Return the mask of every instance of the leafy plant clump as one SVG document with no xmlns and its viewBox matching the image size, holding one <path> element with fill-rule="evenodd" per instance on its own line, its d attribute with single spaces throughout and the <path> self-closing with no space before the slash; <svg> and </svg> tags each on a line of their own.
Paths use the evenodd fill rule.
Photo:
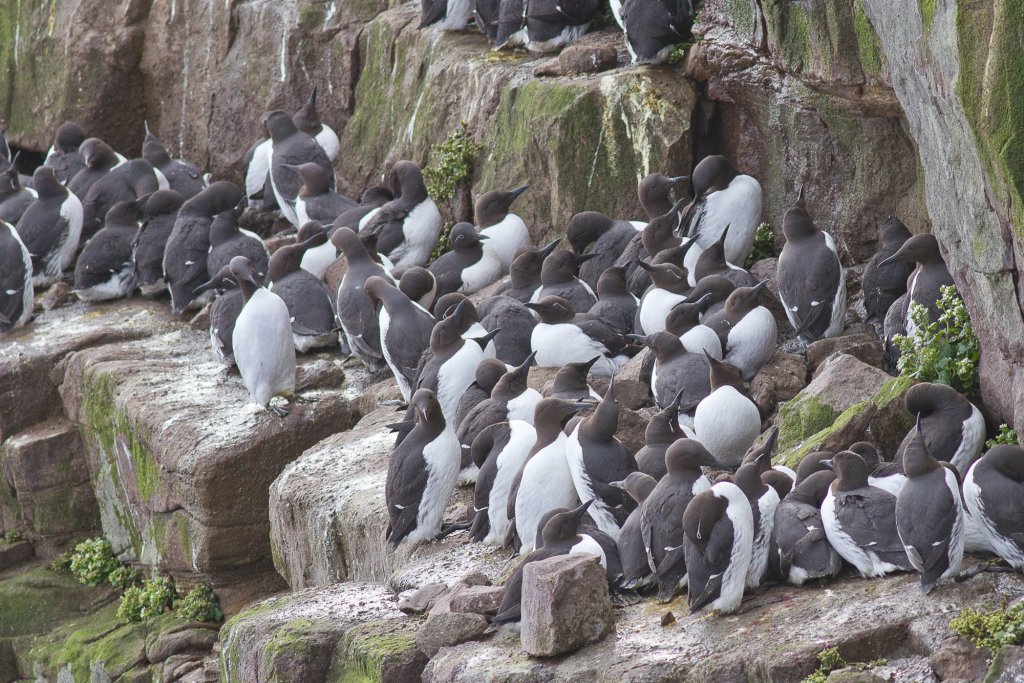
<svg viewBox="0 0 1024 683">
<path fill-rule="evenodd" d="M 77 545 L 70 559 L 69 568 L 72 574 L 80 583 L 91 586 L 99 586 L 107 581 L 111 573 L 122 566 L 115 556 L 108 540 L 101 538 L 94 538 L 82 542 Z"/>
<path fill-rule="evenodd" d="M 59 555 L 52 560 L 49 566 L 49 569 L 54 572 L 60 574 L 71 574 L 70 564 L 73 556 L 73 552 L 68 551 Z"/>
<path fill-rule="evenodd" d="M 3 542 L 8 545 L 12 545 L 21 541 L 22 540 L 22 536 L 20 532 L 16 530 L 7 530 L 0 538 Z"/>
<path fill-rule="evenodd" d="M 987 649 L 994 654 L 1007 645 L 1018 645 L 1024 643 L 1024 604 L 1018 604 L 1006 609 L 998 609 L 990 611 L 983 611 L 972 608 L 967 608 L 951 621 L 949 626 L 952 632 L 966 639 L 976 646 Z"/>
<path fill-rule="evenodd" d="M 998 432 L 994 438 L 987 440 L 985 446 L 986 450 L 1000 444 L 1017 446 L 1020 442 L 1017 432 L 1006 424 L 1001 424 Z"/>
<path fill-rule="evenodd" d="M 910 316 L 917 329 L 913 335 L 895 335 L 893 341 L 900 351 L 897 367 L 900 374 L 912 377 L 920 381 L 941 383 L 948 385 L 965 395 L 974 395 L 978 386 L 978 374 L 977 369 L 980 352 L 980 346 L 965 306 L 954 286 L 944 286 L 937 304 L 940 313 L 938 321 L 931 322 L 927 308 L 913 301 L 910 305 Z"/>
<path fill-rule="evenodd" d="M 130 587 L 135 585 L 139 582 L 140 578 L 139 572 L 134 568 L 129 566 L 121 566 L 109 573 L 108 580 L 111 586 L 121 591 L 125 591 Z"/>
<path fill-rule="evenodd" d="M 172 609 L 176 595 L 176 591 L 172 582 L 164 577 L 157 576 L 144 581 L 141 586 L 137 585 L 129 586 L 123 595 L 117 611 L 117 618 L 131 622 L 140 622 L 150 618 L 158 616 Z"/>
<path fill-rule="evenodd" d="M 454 227 L 454 223 L 448 220 L 443 227 L 439 236 L 437 243 L 431 253 L 429 260 L 431 264 L 438 258 L 452 249 L 450 238 L 451 229 Z"/>
<path fill-rule="evenodd" d="M 843 659 L 837 648 L 827 648 L 818 654 L 819 665 L 817 670 L 803 679 L 802 683 L 825 683 L 833 670 L 844 668 L 850 668 L 861 671 L 884 665 L 886 660 L 880 659 L 869 662 L 848 662 Z"/>
<path fill-rule="evenodd" d="M 753 244 L 743 267 L 748 270 L 756 263 L 763 259 L 775 256 L 774 235 L 772 228 L 767 222 L 763 222 L 757 227 Z"/>
<path fill-rule="evenodd" d="M 217 599 L 212 589 L 207 584 L 199 584 L 189 591 L 187 595 L 175 604 L 175 609 L 179 617 L 187 621 L 206 622 L 219 622 L 223 620 L 224 616 L 221 610 Z"/>
<path fill-rule="evenodd" d="M 457 130 L 451 133 L 445 141 L 432 147 L 430 154 L 430 164 L 422 170 L 429 196 L 436 201 L 444 201 L 453 198 L 458 186 L 472 179 L 473 169 L 473 158 L 484 147 L 470 138 L 467 122 L 462 122 Z"/>
</svg>

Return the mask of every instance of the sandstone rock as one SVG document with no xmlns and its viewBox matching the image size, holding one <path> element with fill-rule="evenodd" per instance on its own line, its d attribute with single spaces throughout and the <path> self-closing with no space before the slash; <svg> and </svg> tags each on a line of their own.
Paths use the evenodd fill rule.
<svg viewBox="0 0 1024 683">
<path fill-rule="evenodd" d="M 637 410 L 652 405 L 649 368 L 644 373 L 644 366 L 650 355 L 650 350 L 645 348 L 617 371 L 615 378 L 615 398 L 624 406 L 632 410 Z"/>
<path fill-rule="evenodd" d="M 614 48 L 608 45 L 595 44 L 590 40 L 588 45 L 582 41 L 569 46 L 561 51 L 557 58 L 542 63 L 534 69 L 534 76 L 559 76 L 602 72 L 615 67 L 618 61 L 618 53 Z"/>
<path fill-rule="evenodd" d="M 850 668 L 845 668 L 830 673 L 826 680 L 830 683 L 888 683 L 889 680 L 869 671 L 862 671 Z"/>
<path fill-rule="evenodd" d="M 72 292 L 71 284 L 61 281 L 49 287 L 49 288 L 40 300 L 39 305 L 42 309 L 48 311 L 73 303 L 77 299 Z"/>
<path fill-rule="evenodd" d="M 1005 646 L 995 655 L 984 681 L 1016 683 L 1024 680 L 1024 647 L 1018 646 Z"/>
<path fill-rule="evenodd" d="M 445 612 L 431 615 L 423 624 L 416 633 L 416 642 L 421 651 L 429 658 L 433 657 L 442 648 L 477 639 L 484 634 L 488 626 L 487 618 L 479 614 L 467 613 Z"/>
<path fill-rule="evenodd" d="M 779 403 L 793 399 L 807 384 L 807 367 L 803 357 L 797 354 L 778 351 L 758 372 L 751 381 L 749 392 L 763 415 L 772 415 L 778 407 Z"/>
<path fill-rule="evenodd" d="M 610 600 L 605 572 L 596 557 L 583 555 L 565 555 L 527 564 L 523 572 L 521 636 L 523 650 L 533 656 L 548 657 L 567 653 L 601 640 L 615 629 L 615 620 Z"/>
<path fill-rule="evenodd" d="M 857 333 L 817 340 L 807 346 L 807 364 L 812 374 L 817 372 L 818 368 L 828 360 L 839 354 L 846 354 L 876 368 L 882 368 L 883 351 L 881 341 L 873 334 L 867 334 Z"/>
<path fill-rule="evenodd" d="M 8 569 L 24 562 L 35 555 L 32 544 L 26 541 L 22 541 L 11 544 L 7 544 L 0 542 L 0 572 L 4 572 Z"/>
<path fill-rule="evenodd" d="M 151 663 L 156 664 L 168 659 L 173 655 L 198 655 L 209 652 L 218 638 L 217 629 L 205 628 L 186 627 L 181 629 L 151 634 L 146 641 L 145 649 L 146 659 Z"/>
<path fill-rule="evenodd" d="M 440 596 L 445 593 L 448 589 L 447 585 L 440 583 L 432 583 L 412 591 L 407 595 L 399 598 L 398 607 L 403 613 L 410 614 L 416 614 L 426 612 L 430 610 Z"/>
<path fill-rule="evenodd" d="M 205 333 L 178 331 L 130 343 L 105 345 L 76 352 L 68 361 L 61 393 L 68 415 L 81 429 L 104 532 L 118 552 L 127 551 L 139 561 L 194 580 L 196 572 L 215 585 L 229 584 L 242 596 L 245 584 L 273 576 L 268 545 L 268 506 L 264 492 L 281 470 L 307 447 L 356 421 L 356 412 L 343 389 L 305 391 L 283 420 L 253 404 L 239 379 L 227 372 L 210 351 Z M 237 610 L 227 591 L 221 598 L 226 612 Z"/>
<path fill-rule="evenodd" d="M 904 409 L 902 398 L 914 381 L 905 377 L 891 378 L 883 372 L 865 364 L 851 356 L 839 355 L 821 368 L 811 384 L 793 399 L 781 406 L 777 420 L 780 429 L 778 462 L 793 466 L 806 454 L 815 450 L 843 450 L 856 441 L 869 440 L 890 458 L 914 421 Z"/>
<path fill-rule="evenodd" d="M 449 608 L 452 612 L 469 613 L 484 615 L 495 614 L 500 604 L 504 593 L 504 586 L 470 586 L 461 590 L 450 599 Z"/>
<path fill-rule="evenodd" d="M 381 586 L 350 582 L 321 589 L 285 594 L 256 603 L 226 623 L 221 629 L 221 680 L 225 683 L 238 683 L 265 680 L 317 683 L 344 679 L 377 669 L 390 653 L 403 652 L 413 646 L 413 622 L 399 612 L 393 595 Z"/>
<path fill-rule="evenodd" d="M 978 648 L 962 638 L 952 636 L 943 640 L 938 650 L 930 656 L 929 661 L 932 669 L 940 680 L 964 680 L 971 681 L 983 679 L 988 668 L 988 652 Z"/>
<path fill-rule="evenodd" d="M 379 675 L 380 683 L 404 683 L 418 680 L 429 658 L 416 645 L 415 637 L 416 621 L 385 619 L 359 624 L 346 631 L 335 648 L 327 681 L 360 680 L 361 676 L 375 679 Z"/>
</svg>

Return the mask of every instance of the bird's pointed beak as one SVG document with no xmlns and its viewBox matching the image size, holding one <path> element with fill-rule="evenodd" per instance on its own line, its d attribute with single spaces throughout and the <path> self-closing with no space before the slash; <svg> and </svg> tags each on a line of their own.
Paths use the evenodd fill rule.
<svg viewBox="0 0 1024 683">
<path fill-rule="evenodd" d="M 509 192 L 510 200 L 513 200 L 517 198 L 522 194 L 529 189 L 530 185 L 525 185 L 514 189 Z"/>
</svg>

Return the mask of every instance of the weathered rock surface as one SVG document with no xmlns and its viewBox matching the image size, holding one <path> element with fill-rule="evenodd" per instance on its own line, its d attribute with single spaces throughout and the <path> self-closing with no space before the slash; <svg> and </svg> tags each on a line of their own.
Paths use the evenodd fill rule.
<svg viewBox="0 0 1024 683">
<path fill-rule="evenodd" d="M 434 656 L 442 647 L 448 647 L 480 638 L 488 628 L 488 621 L 483 615 L 472 613 L 446 612 L 430 615 L 417 632 L 416 637 L 416 643 L 420 650 L 429 658 Z"/>
<path fill-rule="evenodd" d="M 419 652 L 414 639 L 419 620 L 406 619 L 398 609 L 394 596 L 382 586 L 350 582 L 322 589 L 304 591 L 272 598 L 254 605 L 227 623 L 222 630 L 221 667 L 223 682 L 228 683 L 273 680 L 283 683 L 315 683 L 344 680 L 378 680 L 396 683 L 417 679 L 426 659 Z"/>
<path fill-rule="evenodd" d="M 648 602 L 615 611 L 615 634 L 570 656 L 548 660 L 532 658 L 522 651 L 518 633 L 505 628 L 485 643 L 469 643 L 441 650 L 428 664 L 422 680 L 433 683 L 572 680 L 613 681 L 752 681 L 780 683 L 797 683 L 818 668 L 817 653 L 835 646 L 846 661 L 863 662 L 886 658 L 887 662 L 877 673 L 898 683 L 920 682 L 931 674 L 927 658 L 938 649 L 950 621 L 963 607 L 1001 599 L 997 596 L 1017 594 L 1021 578 L 1008 575 L 981 575 L 959 584 L 944 585 L 928 596 L 921 596 L 915 576 L 899 575 L 870 581 L 850 576 L 820 585 L 802 588 L 776 587 L 745 601 L 740 614 L 727 616 L 687 615 L 685 596 L 665 606 Z M 665 627 L 660 624 L 665 611 L 671 611 L 678 619 Z"/>
<path fill-rule="evenodd" d="M 807 346 L 807 364 L 811 373 L 816 373 L 821 365 L 830 359 L 840 354 L 851 356 L 867 364 L 877 368 L 882 367 L 883 350 L 881 341 L 874 335 L 856 333 L 835 337 L 820 339 Z"/>
<path fill-rule="evenodd" d="M 750 383 L 750 395 L 764 416 L 771 415 L 776 411 L 780 403 L 794 398 L 807 384 L 807 365 L 802 355 L 778 351 L 765 365 L 761 367 Z"/>
<path fill-rule="evenodd" d="M 615 622 L 604 569 L 596 556 L 566 555 L 530 563 L 523 570 L 521 635 L 522 647 L 529 655 L 547 657 L 565 654 L 605 638 L 613 629 Z"/>
<path fill-rule="evenodd" d="M 78 352 L 70 358 L 61 391 L 69 416 L 81 428 L 105 534 L 119 552 L 126 551 L 146 564 L 157 565 L 173 573 L 201 573 L 218 586 L 233 572 L 243 572 L 253 578 L 270 569 L 266 489 L 278 474 L 305 447 L 334 432 L 346 429 L 356 419 L 356 411 L 339 389 L 306 391 L 284 420 L 249 402 L 247 391 L 209 352 L 206 334 L 178 331 L 127 344 L 97 347 Z"/>
<path fill-rule="evenodd" d="M 437 581 L 450 582 L 473 570 L 484 571 L 493 581 L 502 573 L 508 552 L 478 543 L 466 544 L 467 533 L 459 532 L 437 542 L 413 545 L 404 542 L 394 552 L 384 540 L 388 519 L 384 501 L 385 478 L 395 436 L 383 428 L 400 417 L 392 407 L 382 407 L 364 417 L 354 428 L 318 443 L 285 469 L 270 488 L 271 541 L 275 566 L 293 589 L 327 585 L 344 580 L 387 582 L 396 590 L 420 587 Z M 459 487 L 449 506 L 448 519 L 462 518 L 472 499 L 472 488 Z"/>
</svg>

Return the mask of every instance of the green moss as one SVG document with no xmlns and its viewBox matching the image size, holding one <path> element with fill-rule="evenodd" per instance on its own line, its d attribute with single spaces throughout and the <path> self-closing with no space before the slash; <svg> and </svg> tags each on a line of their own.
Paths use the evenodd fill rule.
<svg viewBox="0 0 1024 683">
<path fill-rule="evenodd" d="M 741 33 L 752 38 L 755 28 L 755 13 L 756 9 L 753 0 L 726 0 L 726 9 L 734 27 Z"/>
<path fill-rule="evenodd" d="M 877 77 L 881 75 L 883 68 L 883 56 L 880 41 L 865 12 L 862 5 L 862 0 L 853 0 L 853 25 L 857 38 L 857 44 L 860 62 L 865 74 Z"/>
<path fill-rule="evenodd" d="M 879 391 L 872 400 L 879 408 L 883 408 L 887 406 L 893 401 L 902 398 L 910 387 L 917 382 L 912 378 L 904 376 L 900 376 L 888 380 L 884 383 Z"/>
<path fill-rule="evenodd" d="M 812 396 L 798 397 L 784 403 L 779 409 L 779 443 L 780 451 L 786 449 L 831 426 L 840 413 Z"/>
<path fill-rule="evenodd" d="M 769 0 L 765 8 L 770 43 L 777 47 L 782 62 L 790 71 L 799 72 L 812 67 L 814 49 L 811 34 L 811 21 L 808 8 L 801 4 L 777 0 Z"/>
<path fill-rule="evenodd" d="M 791 446 L 787 449 L 783 449 L 781 443 L 783 417 L 780 409 L 780 453 L 775 460 L 776 464 L 781 464 L 795 468 L 806 455 L 818 449 L 823 442 L 832 434 L 846 428 L 846 426 L 868 406 L 869 401 L 863 401 L 852 406 L 829 422 L 827 426 L 797 442 L 790 442 Z M 824 412 L 812 413 L 807 424 L 819 424 L 823 418 Z"/>
<path fill-rule="evenodd" d="M 103 588 L 94 588 L 81 585 L 72 577 L 55 573 L 47 569 L 37 568 L 13 576 L 0 581 L 0 638 L 47 632 L 65 620 L 77 614 L 89 604 L 106 598 L 111 593 Z"/>
<path fill-rule="evenodd" d="M 936 4 L 937 0 L 919 0 L 919 6 L 922 18 L 922 25 L 925 32 L 930 32 L 933 25 L 937 8 Z"/>
<path fill-rule="evenodd" d="M 416 647 L 415 640 L 415 633 L 420 623 L 416 620 L 396 620 L 392 619 L 369 622 L 354 627 L 347 631 L 335 649 L 328 680 L 334 683 L 380 683 L 382 664 L 387 657 L 401 654 Z"/>
<path fill-rule="evenodd" d="M 960 66 L 956 87 L 968 121 L 974 133 L 986 171 L 1000 201 L 996 202 L 997 207 L 1009 207 L 1009 218 L 1017 241 L 1024 241 L 1024 97 L 1024 54 L 1020 41 L 1024 31 L 1024 0 L 958 0 L 956 10 L 956 24 Z"/>
</svg>

